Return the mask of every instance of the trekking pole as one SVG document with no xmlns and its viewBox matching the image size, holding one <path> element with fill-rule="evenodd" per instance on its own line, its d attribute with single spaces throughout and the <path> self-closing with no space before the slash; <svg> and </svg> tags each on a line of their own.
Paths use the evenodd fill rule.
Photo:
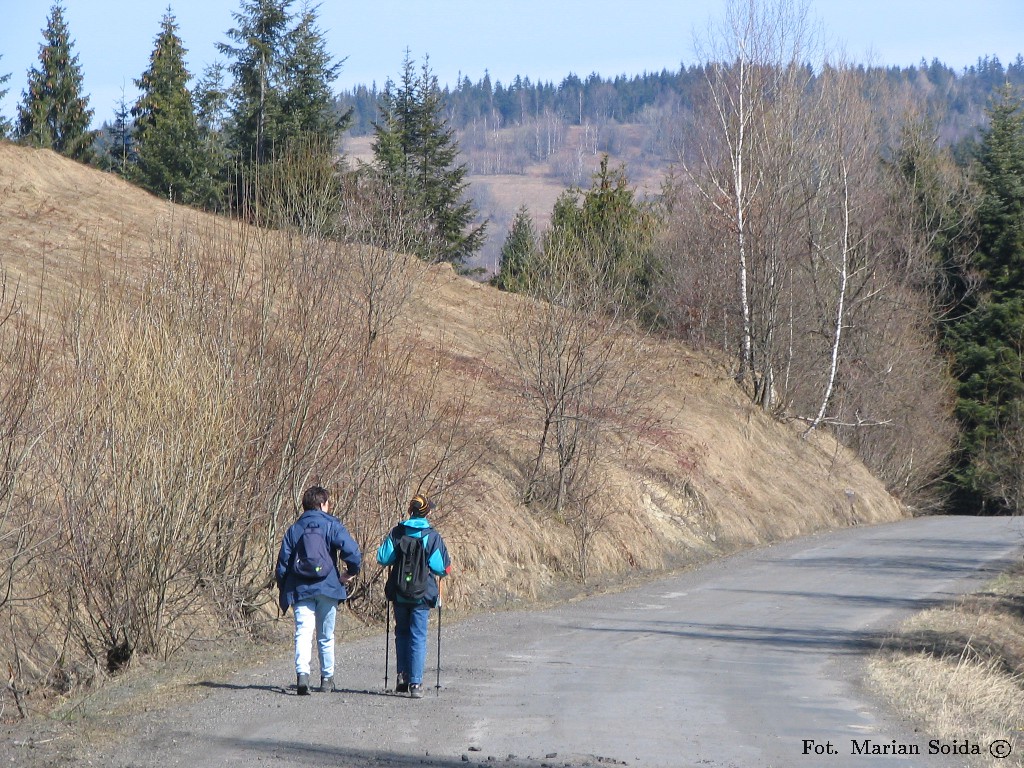
<svg viewBox="0 0 1024 768">
<path fill-rule="evenodd" d="M 386 622 L 385 645 L 385 671 L 384 686 L 385 692 L 388 688 L 389 659 L 390 637 L 390 623 L 391 609 L 390 602 L 386 600 Z"/>
<path fill-rule="evenodd" d="M 441 580 L 438 580 L 438 598 L 437 645 L 437 675 L 435 691 L 435 695 L 439 695 L 440 687 L 441 649 L 441 635 L 442 613 L 442 599 Z"/>
</svg>

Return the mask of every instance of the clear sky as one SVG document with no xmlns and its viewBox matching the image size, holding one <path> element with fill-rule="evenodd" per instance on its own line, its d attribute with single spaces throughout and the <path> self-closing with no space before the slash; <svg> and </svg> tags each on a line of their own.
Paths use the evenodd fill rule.
<svg viewBox="0 0 1024 768">
<path fill-rule="evenodd" d="M 693 40 L 722 14 L 724 0 L 344 0 L 322 0 L 318 14 L 332 55 L 347 59 L 335 87 L 340 90 L 397 77 L 406 47 L 417 62 L 427 53 L 441 84 L 454 84 L 460 73 L 475 82 L 488 71 L 492 79 L 507 83 L 516 75 L 558 83 L 568 74 L 633 75 L 696 63 Z M 984 56 L 997 56 L 1006 65 L 1024 51 L 1024 0 L 809 0 L 811 12 L 829 38 L 856 62 L 907 66 L 936 58 L 959 71 Z M 130 104 L 137 94 L 133 81 L 146 69 L 164 11 L 169 4 L 178 22 L 190 72 L 196 75 L 218 58 L 216 42 L 224 42 L 239 0 L 65 0 L 65 13 L 97 124 L 111 118 L 122 93 Z M 30 67 L 38 66 L 38 53 L 52 0 L 0 0 L 0 75 L 11 73 L 8 96 L 0 103 L 0 114 L 13 119 Z"/>
</svg>

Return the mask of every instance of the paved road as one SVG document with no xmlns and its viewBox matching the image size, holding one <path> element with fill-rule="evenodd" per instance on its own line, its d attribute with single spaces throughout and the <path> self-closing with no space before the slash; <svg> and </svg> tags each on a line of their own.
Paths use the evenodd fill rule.
<svg viewBox="0 0 1024 768">
<path fill-rule="evenodd" d="M 442 689 L 418 701 L 383 693 L 383 638 L 339 647 L 339 693 L 295 697 L 286 655 L 277 666 L 253 670 L 227 685 L 212 687 L 209 698 L 154 725 L 106 762 L 118 766 L 274 765 L 279 766 L 569 766 L 625 764 L 649 768 L 691 766 L 750 768 L 793 766 L 954 766 L 960 762 L 939 757 L 868 757 L 849 754 L 851 739 L 918 743 L 926 753 L 929 734 L 910 734 L 857 687 L 864 657 L 902 616 L 970 589 L 1018 555 L 1024 545 L 1024 518 L 961 518 L 941 517 L 826 534 L 746 553 L 627 592 L 590 599 L 547 611 L 488 614 L 442 628 Z M 802 754 L 805 739 L 834 744 L 839 754 L 827 757 Z M 428 681 L 433 684 L 436 635 L 432 627 Z"/>
</svg>

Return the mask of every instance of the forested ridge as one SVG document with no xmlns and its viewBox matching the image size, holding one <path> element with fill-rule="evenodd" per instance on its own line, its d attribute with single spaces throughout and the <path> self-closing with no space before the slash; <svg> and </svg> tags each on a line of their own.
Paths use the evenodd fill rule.
<svg viewBox="0 0 1024 768">
<path fill-rule="evenodd" d="M 505 84 L 486 75 L 474 82 L 468 77 L 453 85 L 444 85 L 442 92 L 450 125 L 463 132 L 478 122 L 488 122 L 492 128 L 505 128 L 523 124 L 549 114 L 569 124 L 646 123 L 663 110 L 679 119 L 699 97 L 707 77 L 704 64 L 692 64 L 679 69 L 608 77 L 595 72 L 583 77 L 570 72 L 559 82 L 532 82 L 529 77 L 517 76 Z M 913 66 L 856 66 L 868 89 L 880 86 L 909 93 L 939 116 L 946 141 L 953 142 L 969 136 L 983 120 L 984 110 L 994 90 L 1006 84 L 1024 86 L 1024 55 L 1005 65 L 998 57 L 980 56 L 976 64 L 958 71 L 936 59 Z M 342 91 L 337 98 L 340 109 L 353 109 L 352 135 L 369 135 L 377 118 L 380 90 L 374 83 Z"/>
</svg>

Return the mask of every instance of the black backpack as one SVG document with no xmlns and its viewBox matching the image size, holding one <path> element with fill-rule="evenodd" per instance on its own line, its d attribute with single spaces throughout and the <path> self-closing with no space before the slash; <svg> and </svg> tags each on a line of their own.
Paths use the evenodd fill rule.
<svg viewBox="0 0 1024 768">
<path fill-rule="evenodd" d="M 292 572 L 305 579 L 318 581 L 327 577 L 334 566 L 333 560 L 323 530 L 318 522 L 311 522 L 306 527 L 296 546 L 293 559 Z"/>
<path fill-rule="evenodd" d="M 430 579 L 427 550 L 425 546 L 427 534 L 420 536 L 404 534 L 394 541 L 395 561 L 391 568 L 385 587 L 385 595 L 389 601 L 418 602 L 425 596 Z"/>
</svg>

